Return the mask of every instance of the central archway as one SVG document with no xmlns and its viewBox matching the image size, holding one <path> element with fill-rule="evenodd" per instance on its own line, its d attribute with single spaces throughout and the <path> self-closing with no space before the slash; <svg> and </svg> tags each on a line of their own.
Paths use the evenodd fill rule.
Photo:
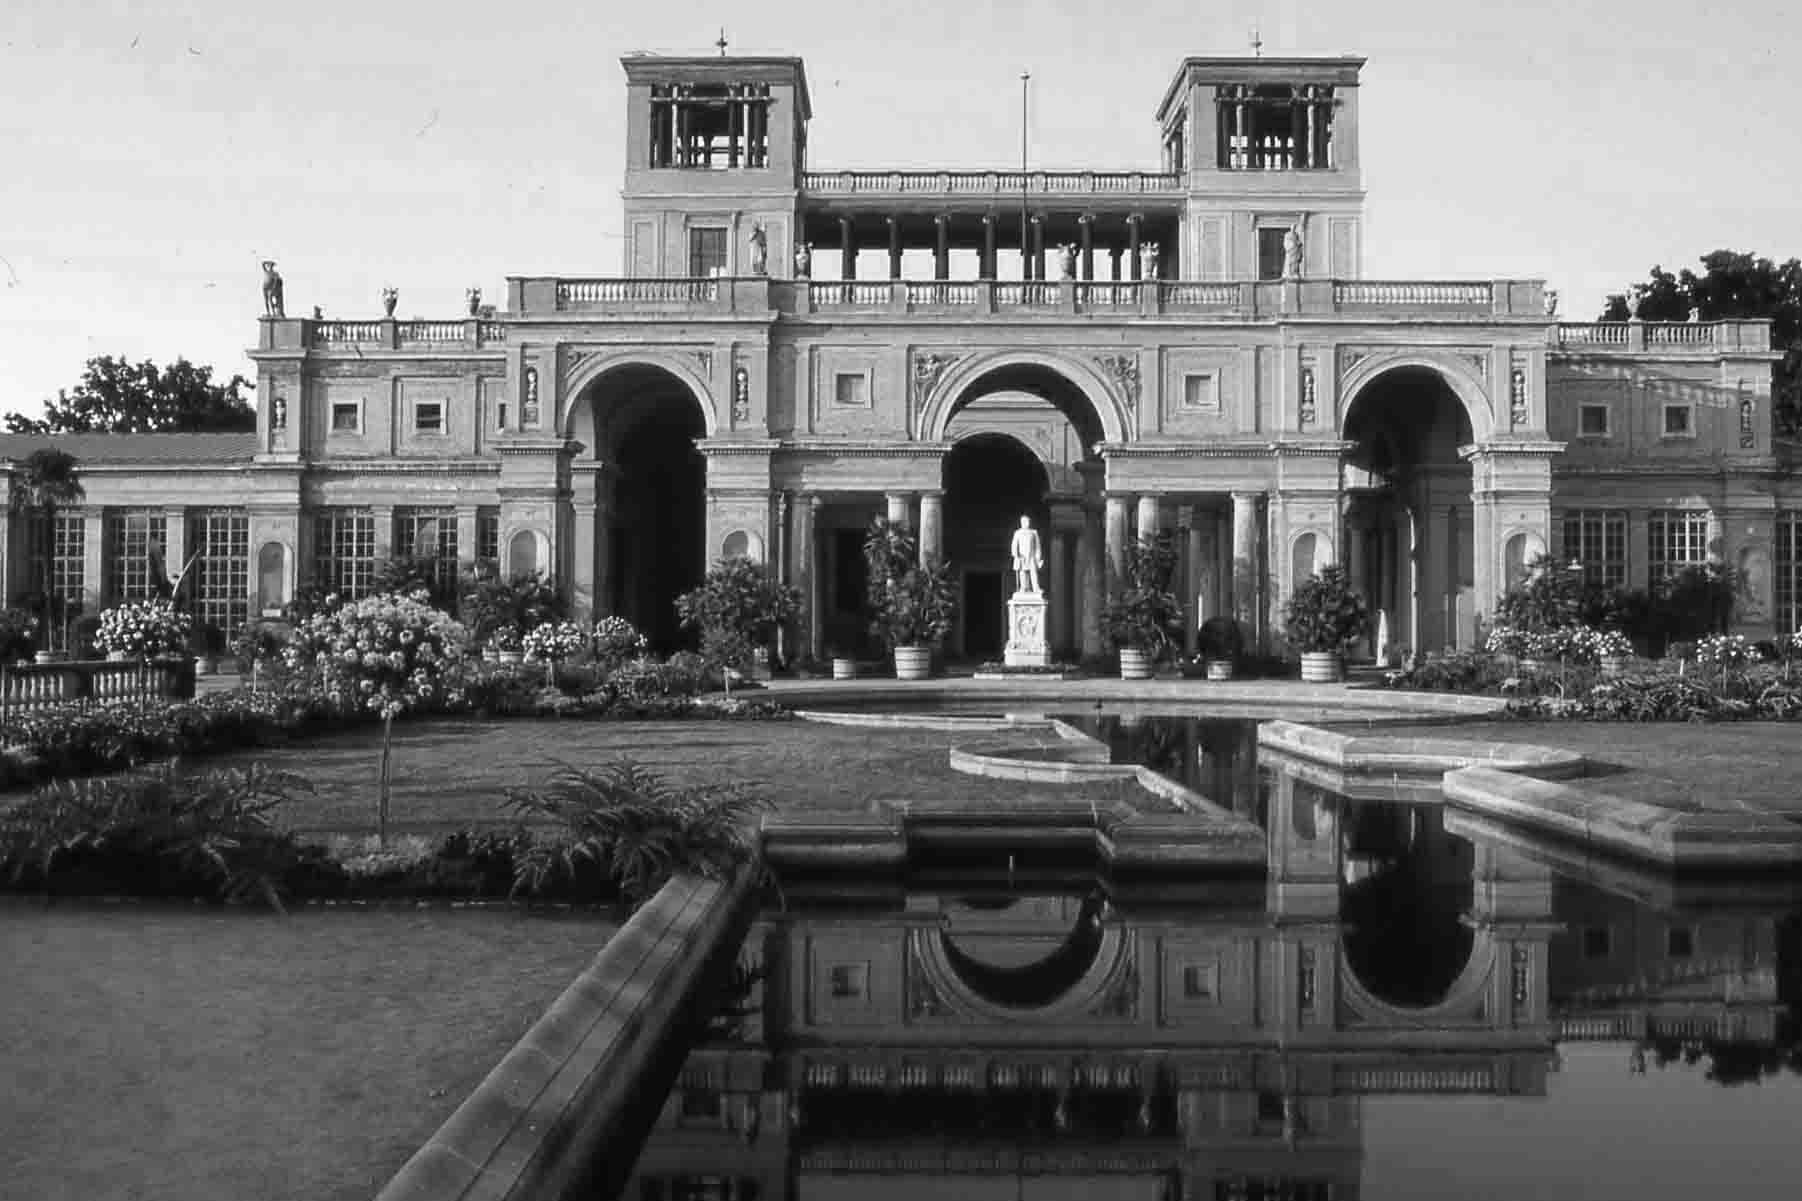
<svg viewBox="0 0 1802 1201">
<path fill-rule="evenodd" d="M 1004 606 L 1012 584 L 1009 544 L 1020 517 L 1026 515 L 1041 532 L 1047 530 L 1049 477 L 1044 463 L 1029 447 L 1010 435 L 979 432 L 957 442 L 942 466 L 946 511 L 945 556 L 959 571 L 962 584 L 961 642 L 965 656 L 997 659 L 1005 643 Z"/>
<path fill-rule="evenodd" d="M 703 408 L 692 387 L 669 369 L 648 363 L 630 363 L 608 368 L 581 389 L 569 415 L 568 433 L 586 446 L 585 458 L 608 467 L 611 494 L 598 508 L 595 580 L 578 582 L 578 590 L 592 590 L 596 611 L 623 616 L 645 634 L 654 649 L 664 653 L 691 647 L 695 636 L 680 628 L 674 608 L 675 597 L 699 584 L 706 568 L 706 461 L 695 443 L 708 434 Z"/>
<path fill-rule="evenodd" d="M 1462 452 L 1474 443 L 1483 409 L 1467 396 L 1468 381 L 1456 380 L 1438 366 L 1404 362 L 1361 377 L 1348 400 L 1341 436 L 1353 448 L 1346 454 L 1343 484 L 1348 502 L 1345 559 L 1354 579 L 1378 609 L 1389 615 L 1392 645 L 1410 645 L 1421 651 L 1472 644 L 1478 610 L 1494 599 L 1476 596 L 1476 547 L 1472 468 Z"/>
</svg>

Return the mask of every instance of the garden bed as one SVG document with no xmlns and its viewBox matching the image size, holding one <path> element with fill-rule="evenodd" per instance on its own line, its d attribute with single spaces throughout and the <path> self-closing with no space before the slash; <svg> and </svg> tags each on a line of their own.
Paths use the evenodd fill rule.
<svg viewBox="0 0 1802 1201">
<path fill-rule="evenodd" d="M 605 944 L 615 926 L 587 916 L 524 916 L 518 913 L 309 910 L 284 919 L 237 910 L 0 905 L 0 958 L 9 965 L 7 988 L 0 989 L 0 1077 L 9 1083 L 0 1099 L 2 1193 L 20 1198 L 129 1196 L 146 1201 L 368 1201 Z"/>
</svg>

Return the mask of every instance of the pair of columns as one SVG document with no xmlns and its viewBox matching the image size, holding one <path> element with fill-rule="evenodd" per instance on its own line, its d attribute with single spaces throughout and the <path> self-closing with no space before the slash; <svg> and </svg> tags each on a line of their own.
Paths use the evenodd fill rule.
<svg viewBox="0 0 1802 1201">
<path fill-rule="evenodd" d="M 1254 635 L 1259 629 L 1263 572 L 1262 535 L 1264 492 L 1241 491 L 1232 493 L 1231 554 L 1232 615 Z M 1129 515 L 1133 497 L 1116 493 L 1107 495 L 1105 506 L 1105 536 L 1109 591 L 1118 589 L 1126 579 L 1129 544 Z M 1137 540 L 1157 536 L 1164 519 L 1162 497 L 1156 494 L 1141 494 L 1136 497 Z M 1192 580 L 1205 553 L 1205 536 L 1200 520 L 1193 515 L 1188 525 L 1188 558 Z M 1190 613 L 1186 624 L 1195 626 L 1200 615 Z M 1185 593 L 1193 585 L 1185 582 Z M 1193 629 L 1187 641 L 1193 642 Z"/>
<path fill-rule="evenodd" d="M 943 559 L 943 492 L 939 490 L 918 492 L 918 517 L 913 516 L 915 494 L 906 492 L 893 492 L 885 494 L 887 520 L 892 524 L 904 524 L 917 532 L 919 561 L 922 566 L 929 566 Z"/>
</svg>

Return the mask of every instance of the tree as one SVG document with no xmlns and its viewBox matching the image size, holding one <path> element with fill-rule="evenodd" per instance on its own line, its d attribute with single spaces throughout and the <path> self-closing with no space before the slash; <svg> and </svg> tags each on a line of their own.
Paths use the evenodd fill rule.
<svg viewBox="0 0 1802 1201">
<path fill-rule="evenodd" d="M 178 358 L 174 364 L 160 368 L 149 359 L 135 365 L 110 355 L 91 358 L 74 391 L 60 390 L 56 398 L 46 401 L 44 419 L 34 419 L 15 413 L 6 415 L 6 431 L 15 434 L 174 432 L 248 432 L 256 429 L 256 412 L 241 392 L 255 386 L 236 373 L 224 385 L 213 383 L 213 369 Z"/>
<path fill-rule="evenodd" d="M 14 509 L 37 512 L 40 520 L 39 552 L 41 565 L 43 637 L 39 648 L 49 651 L 54 619 L 52 607 L 56 604 L 53 569 L 55 509 L 81 503 L 85 498 L 78 462 L 73 455 L 54 447 L 39 449 L 28 455 L 14 481 L 11 498 Z"/>
<path fill-rule="evenodd" d="M 778 582 L 764 565 L 746 557 L 724 558 L 709 570 L 701 585 L 675 599 L 681 626 L 701 632 L 703 652 L 726 668 L 745 668 L 759 648 L 769 652 L 773 663 L 778 631 L 790 625 L 801 611 L 802 599 L 799 588 Z"/>
<path fill-rule="evenodd" d="M 1774 373 L 1773 408 L 1776 433 L 1786 437 L 1802 436 L 1802 260 L 1793 257 L 1782 264 L 1748 253 L 1719 249 L 1700 257 L 1701 274 L 1685 268 L 1674 275 L 1657 265 L 1652 269 L 1647 283 L 1634 286 L 1641 298 L 1639 318 L 1651 321 L 1685 321 L 1694 306 L 1701 320 L 1768 318 L 1772 323 L 1773 349 L 1785 354 Z M 1604 321 L 1627 321 L 1626 293 L 1609 296 L 1600 319 Z"/>
</svg>

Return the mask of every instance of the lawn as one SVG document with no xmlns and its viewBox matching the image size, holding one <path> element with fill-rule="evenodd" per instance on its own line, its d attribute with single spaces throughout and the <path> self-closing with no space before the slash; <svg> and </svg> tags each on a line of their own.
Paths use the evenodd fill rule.
<svg viewBox="0 0 1802 1201">
<path fill-rule="evenodd" d="M 0 1200 L 127 1198 L 142 1201 L 367 1201 L 447 1117 L 605 943 L 614 926 L 594 918 L 473 911 L 301 911 L 284 920 L 260 912 L 0 907 L 0 959 L 7 967 L 0 1000 Z"/>
<path fill-rule="evenodd" d="M 1505 720 L 1444 726 L 1384 726 L 1370 733 L 1446 738 L 1481 738 L 1510 743 L 1532 743 L 1581 752 L 1592 760 L 1599 790 L 1638 800 L 1684 808 L 1738 808 L 1748 805 L 1802 819 L 1802 789 L 1797 778 L 1802 769 L 1802 725 L 1774 722 L 1646 723 Z"/>
<path fill-rule="evenodd" d="M 756 786 L 787 812 L 866 811 L 878 800 L 932 799 L 1001 800 L 1040 795 L 1110 801 L 1142 792 L 1127 784 L 1048 785 L 982 778 L 954 771 L 947 761 L 951 746 L 1049 745 L 1057 736 L 1039 731 L 953 733 L 850 728 L 797 721 L 716 721 L 614 722 L 539 720 L 484 722 L 469 719 L 396 724 L 394 735 L 392 829 L 419 832 L 511 820 L 501 805 L 509 788 L 542 780 L 561 763 L 586 767 L 626 756 L 684 783 L 742 782 Z M 317 792 L 298 801 L 288 821 L 301 832 L 372 830 L 380 737 L 374 729 L 254 754 L 259 761 L 305 775 Z M 221 766 L 249 761 L 241 754 L 208 761 Z"/>
</svg>

